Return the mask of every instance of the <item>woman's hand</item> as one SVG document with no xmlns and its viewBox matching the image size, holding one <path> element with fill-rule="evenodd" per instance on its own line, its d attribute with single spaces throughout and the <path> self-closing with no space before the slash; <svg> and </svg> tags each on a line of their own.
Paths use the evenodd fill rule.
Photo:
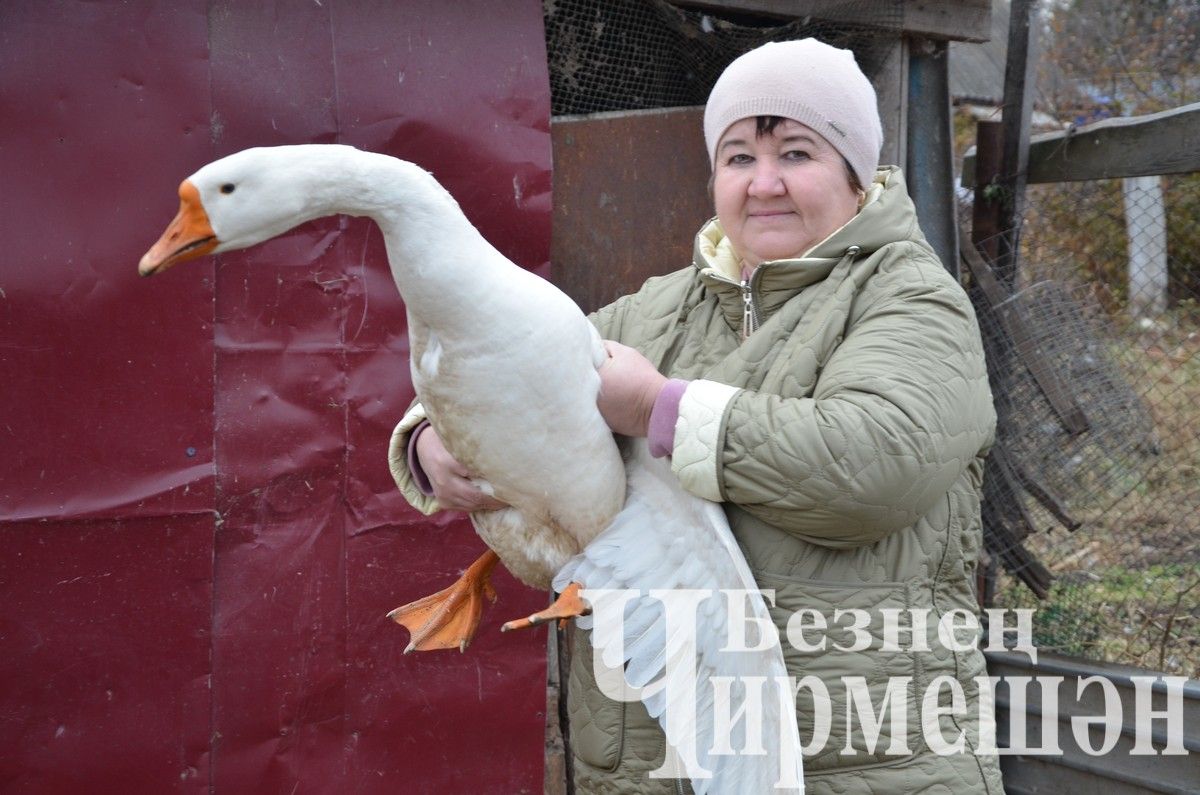
<svg viewBox="0 0 1200 795">
<path fill-rule="evenodd" d="M 471 475 L 466 468 L 451 456 L 432 427 L 426 427 L 417 438 L 416 451 L 421 467 L 429 479 L 435 497 L 442 509 L 474 512 L 505 508 L 506 504 L 484 493 L 471 481 Z"/>
<path fill-rule="evenodd" d="M 599 370 L 601 385 L 597 403 L 602 416 L 613 431 L 627 436 L 640 437 L 647 436 L 650 417 L 657 397 L 668 379 L 659 373 L 649 361 L 636 349 L 607 339 L 604 343 L 609 357 Z"/>
</svg>

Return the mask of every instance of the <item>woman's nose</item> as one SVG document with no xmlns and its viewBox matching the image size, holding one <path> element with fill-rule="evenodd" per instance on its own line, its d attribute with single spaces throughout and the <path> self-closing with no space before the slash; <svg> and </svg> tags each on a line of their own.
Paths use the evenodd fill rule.
<svg viewBox="0 0 1200 795">
<path fill-rule="evenodd" d="M 749 189 L 750 195 L 758 197 L 782 195 L 786 191 L 782 178 L 782 174 L 778 166 L 767 159 L 762 157 L 756 164 L 756 168 Z"/>
</svg>

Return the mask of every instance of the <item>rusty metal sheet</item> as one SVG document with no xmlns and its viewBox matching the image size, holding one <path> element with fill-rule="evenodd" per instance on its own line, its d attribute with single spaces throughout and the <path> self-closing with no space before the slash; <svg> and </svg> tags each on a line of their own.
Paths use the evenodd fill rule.
<svg viewBox="0 0 1200 795">
<path fill-rule="evenodd" d="M 703 139 L 702 108 L 676 108 L 555 119 L 552 128 L 554 152 L 554 196 L 552 257 L 556 284 L 589 312 L 637 289 L 645 279 L 690 265 L 695 233 L 714 214 L 707 190 L 707 176 L 711 171 Z"/>
<path fill-rule="evenodd" d="M 402 502 L 385 467 L 389 431 L 411 399 L 404 317 L 377 228 L 362 219 L 326 218 L 253 250 L 192 264 L 147 283 L 136 278 L 136 259 L 174 212 L 173 192 L 180 179 L 207 161 L 250 145 L 338 141 L 414 160 L 438 176 L 485 235 L 514 260 L 544 275 L 549 268 L 550 180 L 549 94 L 539 3 L 248 3 L 34 3 L 0 4 L 0 180 L 8 261 L 0 267 L 1 394 L 0 535 L 25 558 L 1 563 L 3 679 L 21 685 L 0 694 L 0 784 L 34 792 L 114 791 L 517 792 L 541 788 L 545 689 L 543 635 L 499 635 L 498 623 L 542 605 L 545 597 L 501 575 L 500 599 L 467 655 L 402 655 L 408 633 L 384 620 L 387 609 L 444 586 L 484 548 L 462 517 L 423 518 Z M 118 681 L 139 709 L 77 710 L 86 682 Z M 89 614 L 105 616 L 104 631 L 78 632 Z M 162 626 L 152 649 L 144 642 L 150 626 Z M 146 620 L 129 617 L 146 603 Z"/>
</svg>

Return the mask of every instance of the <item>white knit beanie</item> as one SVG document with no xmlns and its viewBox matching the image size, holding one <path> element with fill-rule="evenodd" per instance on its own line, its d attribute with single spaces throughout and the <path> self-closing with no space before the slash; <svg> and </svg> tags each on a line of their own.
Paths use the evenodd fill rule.
<svg viewBox="0 0 1200 795">
<path fill-rule="evenodd" d="M 731 125 L 744 118 L 763 115 L 784 117 L 804 124 L 821 134 L 847 159 L 863 187 L 869 187 L 874 178 L 882 142 L 882 130 L 874 89 L 857 65 L 851 52 L 810 39 L 765 44 L 744 54 L 728 65 L 715 84 L 705 107 L 704 132 L 711 163 L 715 163 L 716 147 L 722 135 Z"/>
</svg>

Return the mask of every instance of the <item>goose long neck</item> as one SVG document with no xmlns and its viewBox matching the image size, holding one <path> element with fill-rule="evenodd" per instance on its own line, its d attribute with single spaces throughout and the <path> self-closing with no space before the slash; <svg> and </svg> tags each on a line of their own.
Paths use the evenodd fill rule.
<svg viewBox="0 0 1200 795">
<path fill-rule="evenodd" d="M 495 250 L 467 219 L 454 199 L 430 174 L 412 163 L 373 153 L 356 152 L 350 164 L 339 175 L 341 206 L 332 211 L 370 217 L 380 226 L 385 239 L 391 272 L 409 311 L 431 326 L 454 307 L 481 305 L 496 288 L 505 268 L 517 269 Z"/>
</svg>

